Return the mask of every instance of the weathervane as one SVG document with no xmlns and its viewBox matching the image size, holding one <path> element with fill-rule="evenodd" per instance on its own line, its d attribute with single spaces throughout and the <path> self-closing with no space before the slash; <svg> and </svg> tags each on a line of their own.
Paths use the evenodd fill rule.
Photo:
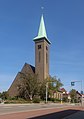
<svg viewBox="0 0 84 119">
<path fill-rule="evenodd" d="M 44 7 L 42 5 L 41 10 L 42 8 L 42 15 L 43 13 Z"/>
<path fill-rule="evenodd" d="M 43 10 L 44 8 L 42 5 L 41 9 Z"/>
</svg>

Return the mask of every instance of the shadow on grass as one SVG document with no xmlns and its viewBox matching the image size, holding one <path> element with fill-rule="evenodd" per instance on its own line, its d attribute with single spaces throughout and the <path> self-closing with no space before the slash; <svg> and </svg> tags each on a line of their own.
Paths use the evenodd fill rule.
<svg viewBox="0 0 84 119">
<path fill-rule="evenodd" d="M 29 118 L 30 119 L 63 119 L 65 117 L 75 113 L 81 110 L 76 110 L 68 109 L 70 110 L 59 111 L 61 112 L 56 112 L 48 114 L 35 117 Z M 28 118 L 27 117 L 27 119 L 28 119 Z"/>
</svg>

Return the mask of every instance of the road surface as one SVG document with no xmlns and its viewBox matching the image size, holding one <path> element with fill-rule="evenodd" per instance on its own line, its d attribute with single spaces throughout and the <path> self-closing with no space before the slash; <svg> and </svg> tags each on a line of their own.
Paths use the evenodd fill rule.
<svg viewBox="0 0 84 119">
<path fill-rule="evenodd" d="M 0 119 L 61 119 L 65 118 L 65 117 L 77 112 L 80 110 L 83 110 L 83 108 L 79 106 L 77 106 L 65 104 L 61 105 L 63 104 L 15 104 L 11 105 L 11 104 L 9 105 L 3 104 L 1 105 L 0 106 Z"/>
</svg>

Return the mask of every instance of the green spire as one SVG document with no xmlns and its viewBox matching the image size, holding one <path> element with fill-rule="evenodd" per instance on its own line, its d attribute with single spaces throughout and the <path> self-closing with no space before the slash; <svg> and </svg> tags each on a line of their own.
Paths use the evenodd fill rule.
<svg viewBox="0 0 84 119">
<path fill-rule="evenodd" d="M 40 27 L 39 28 L 38 37 L 46 37 L 47 38 L 46 30 L 45 27 L 43 15 L 41 17 Z"/>
<path fill-rule="evenodd" d="M 38 35 L 38 36 L 34 38 L 34 42 L 35 41 L 38 39 L 42 38 L 46 38 L 46 39 L 49 43 L 50 45 L 50 42 L 47 37 L 45 25 L 43 16 L 42 14 L 41 19 L 39 28 Z"/>
</svg>

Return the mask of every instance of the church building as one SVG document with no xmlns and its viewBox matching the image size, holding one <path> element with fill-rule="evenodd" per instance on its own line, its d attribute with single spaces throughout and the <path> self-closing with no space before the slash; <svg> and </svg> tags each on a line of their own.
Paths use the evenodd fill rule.
<svg viewBox="0 0 84 119">
<path fill-rule="evenodd" d="M 33 41 L 35 42 L 35 67 L 29 64 L 25 63 L 21 71 L 21 72 L 25 74 L 26 73 L 33 75 L 34 74 L 38 74 L 38 79 L 41 81 L 45 80 L 48 76 L 49 78 L 49 46 L 51 43 L 47 37 L 45 25 L 43 16 L 42 14 L 41 19 L 39 29 L 37 37 L 35 37 Z M 8 93 L 10 97 L 13 97 L 18 95 L 18 84 L 22 83 L 21 82 L 20 75 L 20 73 L 18 73 L 9 89 L 8 88 Z"/>
</svg>

